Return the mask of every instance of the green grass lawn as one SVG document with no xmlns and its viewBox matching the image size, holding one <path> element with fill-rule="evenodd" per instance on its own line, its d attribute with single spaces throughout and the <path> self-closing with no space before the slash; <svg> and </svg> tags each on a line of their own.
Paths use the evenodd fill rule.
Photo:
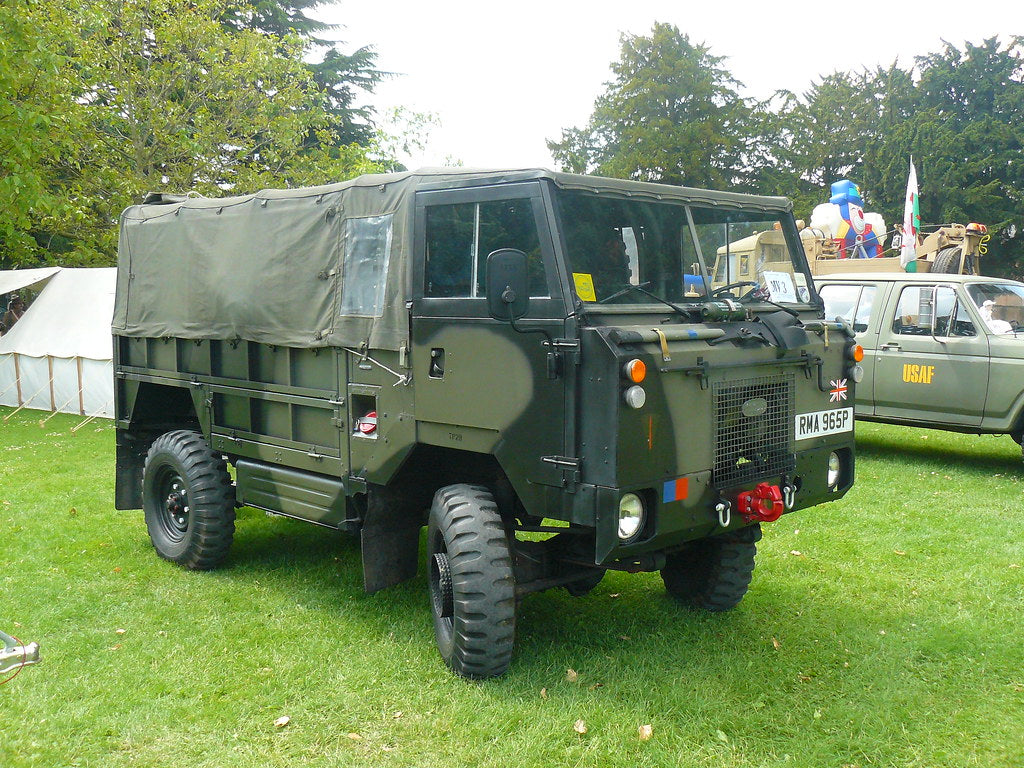
<svg viewBox="0 0 1024 768">
<path fill-rule="evenodd" d="M 709 615 L 680 608 L 665 596 L 658 574 L 609 575 L 591 595 L 576 600 L 560 590 L 529 596 L 522 605 L 516 655 L 505 677 L 480 684 L 457 679 L 446 670 L 434 647 L 424 577 L 370 597 L 362 592 L 357 541 L 315 527 L 242 510 L 227 567 L 213 573 L 189 573 L 155 557 L 140 513 L 113 510 L 113 429 L 107 421 L 70 433 L 78 418 L 58 416 L 39 427 L 40 413 L 20 412 L 0 429 L 0 629 L 40 644 L 43 661 L 0 688 L 0 764 L 3 768 L 85 766 L 612 766 L 1024 766 L 1024 532 L 1024 470 L 1012 440 L 858 424 L 859 461 L 857 487 L 843 500 L 766 524 L 751 592 L 731 614 Z M 641 725 L 653 726 L 649 741 L 637 737 Z"/>
</svg>

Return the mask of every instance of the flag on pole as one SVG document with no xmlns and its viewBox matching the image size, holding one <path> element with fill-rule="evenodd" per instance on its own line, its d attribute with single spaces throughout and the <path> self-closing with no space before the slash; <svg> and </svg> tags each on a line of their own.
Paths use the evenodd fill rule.
<svg viewBox="0 0 1024 768">
<path fill-rule="evenodd" d="M 916 171 L 911 157 L 910 168 L 905 203 L 900 262 L 904 269 L 908 271 L 916 271 L 916 245 L 920 227 L 919 198 Z"/>
</svg>

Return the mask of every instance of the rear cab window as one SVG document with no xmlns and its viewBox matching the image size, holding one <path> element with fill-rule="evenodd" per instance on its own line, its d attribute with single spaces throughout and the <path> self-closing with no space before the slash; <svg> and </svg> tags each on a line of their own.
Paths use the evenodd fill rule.
<svg viewBox="0 0 1024 768">
<path fill-rule="evenodd" d="M 827 319 L 831 320 L 839 317 L 845 320 L 858 335 L 868 331 L 870 317 L 878 291 L 877 286 L 870 284 L 829 284 L 819 287 L 819 293 L 825 305 L 825 314 Z"/>
</svg>

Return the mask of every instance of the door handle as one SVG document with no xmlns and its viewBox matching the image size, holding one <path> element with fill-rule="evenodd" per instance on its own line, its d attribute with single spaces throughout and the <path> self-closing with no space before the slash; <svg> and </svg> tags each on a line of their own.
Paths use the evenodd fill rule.
<svg viewBox="0 0 1024 768">
<path fill-rule="evenodd" d="M 901 346 L 897 343 L 888 343 L 880 345 L 879 349 L 882 351 L 901 351 Z"/>
</svg>

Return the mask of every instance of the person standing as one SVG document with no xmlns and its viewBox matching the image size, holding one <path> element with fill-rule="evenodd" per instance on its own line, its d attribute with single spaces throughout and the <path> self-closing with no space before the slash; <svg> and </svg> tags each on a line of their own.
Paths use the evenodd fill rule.
<svg viewBox="0 0 1024 768">
<path fill-rule="evenodd" d="M 0 333 L 6 333 L 10 331 L 13 326 L 23 315 L 26 309 L 24 301 L 19 294 L 13 294 L 9 302 L 8 308 L 0 324 Z"/>
</svg>

